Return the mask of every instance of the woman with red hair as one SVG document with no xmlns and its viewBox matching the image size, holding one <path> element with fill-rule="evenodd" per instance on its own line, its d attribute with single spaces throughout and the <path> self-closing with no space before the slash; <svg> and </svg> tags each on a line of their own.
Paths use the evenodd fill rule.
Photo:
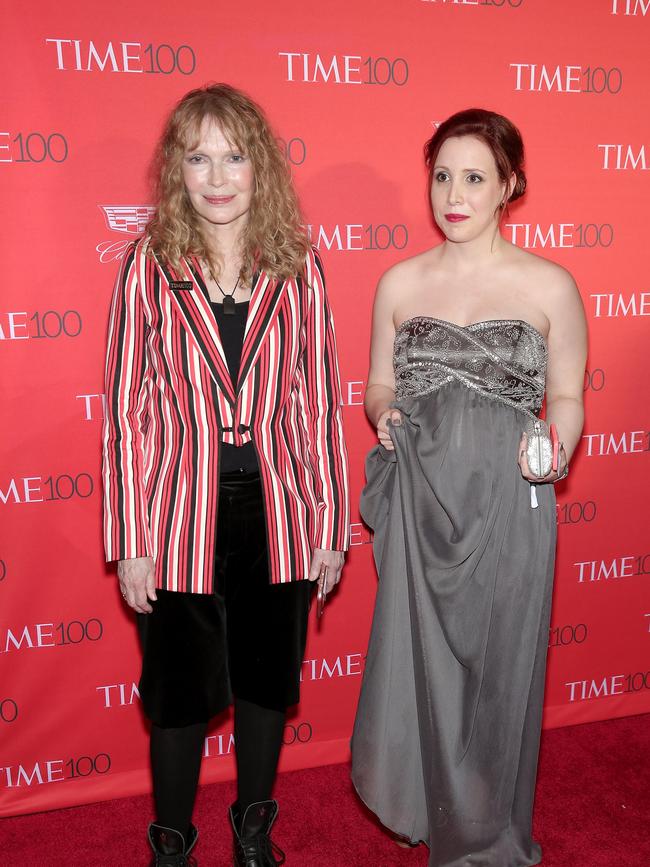
<svg viewBox="0 0 650 867">
<path fill-rule="evenodd" d="M 524 194 L 523 145 L 518 130 L 506 117 L 476 108 L 454 115 L 442 124 L 425 147 L 433 215 L 444 236 L 443 243 L 388 270 L 379 283 L 374 307 L 370 371 L 364 405 L 380 441 L 368 458 L 361 514 L 375 532 L 374 550 L 380 580 L 360 702 L 353 737 L 353 780 L 362 798 L 404 844 L 428 843 L 430 867 L 527 867 L 541 862 L 541 850 L 530 834 L 542 708 L 555 549 L 555 482 L 565 477 L 583 425 L 582 395 L 587 343 L 583 307 L 573 279 L 563 268 L 511 245 L 498 230 L 508 204 Z M 546 425 L 538 416 L 546 399 Z"/>
</svg>

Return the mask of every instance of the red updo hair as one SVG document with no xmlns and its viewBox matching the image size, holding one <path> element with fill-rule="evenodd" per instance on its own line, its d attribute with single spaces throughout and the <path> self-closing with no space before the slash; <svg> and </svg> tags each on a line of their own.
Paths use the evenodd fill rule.
<svg viewBox="0 0 650 867">
<path fill-rule="evenodd" d="M 500 179 L 506 186 L 514 172 L 516 180 L 513 190 L 503 203 L 502 208 L 509 201 L 514 201 L 524 194 L 526 187 L 526 177 L 523 169 L 524 159 L 524 147 L 521 135 L 516 126 L 504 116 L 484 109 L 472 108 L 455 113 L 441 124 L 431 138 L 426 142 L 424 150 L 426 164 L 429 171 L 429 185 L 433 180 L 433 171 L 438 154 L 444 142 L 452 137 L 472 136 L 482 141 L 491 149 Z"/>
</svg>

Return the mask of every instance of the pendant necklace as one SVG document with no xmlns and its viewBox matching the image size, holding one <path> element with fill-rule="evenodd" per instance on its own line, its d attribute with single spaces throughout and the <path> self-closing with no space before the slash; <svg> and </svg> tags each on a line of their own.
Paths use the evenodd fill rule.
<svg viewBox="0 0 650 867">
<path fill-rule="evenodd" d="M 239 275 L 231 293 L 226 293 L 221 286 L 219 282 L 216 278 L 210 266 L 208 266 L 208 271 L 212 279 L 216 284 L 220 291 L 223 297 L 223 301 L 222 304 L 224 315 L 233 315 L 236 311 L 236 303 L 234 299 L 234 295 L 240 283 L 241 275 Z"/>
</svg>

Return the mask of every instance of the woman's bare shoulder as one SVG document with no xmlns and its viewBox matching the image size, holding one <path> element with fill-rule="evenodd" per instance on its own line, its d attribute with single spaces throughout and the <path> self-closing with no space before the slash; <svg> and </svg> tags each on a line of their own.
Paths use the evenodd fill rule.
<svg viewBox="0 0 650 867">
<path fill-rule="evenodd" d="M 528 285 L 537 285 L 545 287 L 549 292 L 565 292 L 575 290 L 575 282 L 570 272 L 562 266 L 550 260 L 531 252 L 513 246 L 512 254 L 513 262 L 525 277 Z"/>
<path fill-rule="evenodd" d="M 578 292 L 575 280 L 567 269 L 551 260 L 519 248 L 515 247 L 513 253 L 513 264 L 521 282 L 535 298 L 544 299 L 549 303 L 554 304 L 568 298 L 574 297 Z"/>
<path fill-rule="evenodd" d="M 382 276 L 379 281 L 377 291 L 382 294 L 392 294 L 396 292 L 403 294 L 405 286 L 413 285 L 433 268 L 437 257 L 436 248 L 432 248 L 421 253 L 403 260 L 390 267 Z"/>
<path fill-rule="evenodd" d="M 583 306 L 580 294 L 574 278 L 566 268 L 541 256 L 516 248 L 515 266 L 518 270 L 517 281 L 525 287 L 532 303 L 542 311 L 551 324 L 558 322 L 558 318 L 566 318 L 573 321 L 584 318 Z"/>
</svg>

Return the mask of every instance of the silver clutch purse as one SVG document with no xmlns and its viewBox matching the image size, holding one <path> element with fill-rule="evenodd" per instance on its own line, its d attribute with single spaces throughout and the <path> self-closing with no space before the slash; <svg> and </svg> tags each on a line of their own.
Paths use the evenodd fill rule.
<svg viewBox="0 0 650 867">
<path fill-rule="evenodd" d="M 553 445 L 548 427 L 543 420 L 538 419 L 531 423 L 530 427 L 526 432 L 528 437 L 526 454 L 529 468 L 534 475 L 541 478 L 546 476 L 551 470 L 553 463 Z"/>
</svg>

